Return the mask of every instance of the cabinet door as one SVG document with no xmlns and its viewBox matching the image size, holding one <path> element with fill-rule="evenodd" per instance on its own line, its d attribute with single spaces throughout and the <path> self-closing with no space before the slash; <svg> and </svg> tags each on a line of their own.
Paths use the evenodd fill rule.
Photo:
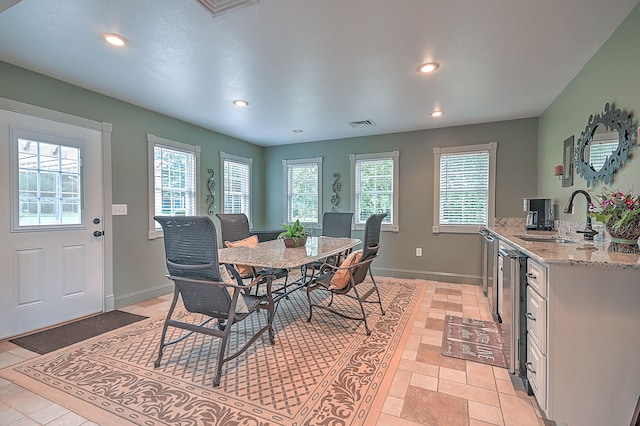
<svg viewBox="0 0 640 426">
<path fill-rule="evenodd" d="M 547 355 L 546 334 L 546 311 L 547 301 L 540 296 L 531 286 L 527 286 L 527 310 L 525 315 L 527 319 L 527 330 L 532 339 L 544 355 Z"/>
<path fill-rule="evenodd" d="M 541 409 L 546 412 L 546 398 L 547 390 L 546 367 L 547 366 L 546 357 L 539 350 L 535 343 L 531 338 L 531 333 L 528 336 L 527 361 L 526 365 L 527 371 L 527 377 Z"/>
<path fill-rule="evenodd" d="M 542 297 L 546 299 L 547 295 L 547 278 L 546 267 L 530 258 L 527 261 L 527 283 L 535 289 Z"/>
</svg>

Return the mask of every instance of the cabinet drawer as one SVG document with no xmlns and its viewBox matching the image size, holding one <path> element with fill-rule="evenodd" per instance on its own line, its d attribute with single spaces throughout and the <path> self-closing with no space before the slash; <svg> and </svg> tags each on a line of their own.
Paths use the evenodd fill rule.
<svg viewBox="0 0 640 426">
<path fill-rule="evenodd" d="M 527 283 L 536 289 L 536 290 L 543 298 L 547 299 L 547 271 L 545 266 L 531 259 L 527 259 Z"/>
<path fill-rule="evenodd" d="M 547 301 L 540 296 L 531 286 L 527 286 L 527 309 L 525 315 L 527 319 L 527 330 L 528 334 L 542 353 L 542 354 L 547 355 L 546 335 L 547 329 L 546 319 Z"/>
<path fill-rule="evenodd" d="M 546 373 L 547 361 L 546 357 L 541 353 L 529 334 L 528 340 L 527 359 L 526 367 L 527 369 L 527 378 L 541 409 L 546 412 L 547 406 L 546 407 L 547 384 Z"/>
</svg>

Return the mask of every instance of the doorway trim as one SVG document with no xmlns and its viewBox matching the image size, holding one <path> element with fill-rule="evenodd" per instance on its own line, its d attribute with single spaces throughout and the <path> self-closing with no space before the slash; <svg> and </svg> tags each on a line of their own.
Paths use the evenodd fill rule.
<svg viewBox="0 0 640 426">
<path fill-rule="evenodd" d="M 102 178 L 103 210 L 102 214 L 104 227 L 103 244 L 103 297 L 102 306 L 104 312 L 114 310 L 113 277 L 113 239 L 112 216 L 112 185 L 111 152 L 112 123 L 101 122 L 17 101 L 0 97 L 0 109 L 44 119 L 99 131 L 101 132 L 102 146 Z"/>
</svg>

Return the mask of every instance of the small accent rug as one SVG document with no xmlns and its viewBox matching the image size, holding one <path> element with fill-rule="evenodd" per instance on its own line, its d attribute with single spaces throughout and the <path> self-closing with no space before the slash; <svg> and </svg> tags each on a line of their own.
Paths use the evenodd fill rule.
<svg viewBox="0 0 640 426">
<path fill-rule="evenodd" d="M 446 356 L 463 359 L 505 368 L 507 367 L 506 360 L 503 351 L 503 339 L 501 326 L 493 322 L 455 316 L 447 315 L 445 319 L 445 325 L 443 334 L 442 349 L 442 354 Z"/>
<path fill-rule="evenodd" d="M 349 321 L 324 311 L 314 311 L 312 322 L 307 323 L 308 305 L 305 290 L 295 292 L 280 302 L 274 320 L 276 345 L 270 345 L 265 333 L 244 354 L 224 364 L 220 387 L 212 387 L 219 339 L 195 333 L 179 343 L 165 348 L 160 368 L 153 369 L 164 317 L 156 317 L 46 355 L 40 356 L 0 371 L 0 376 L 43 396 L 99 424 L 178 425 L 361 425 L 378 414 L 401 358 L 403 345 L 407 340 L 426 287 L 426 281 L 385 278 L 376 278 L 381 294 L 386 315 L 380 315 L 379 305 L 365 305 L 372 334 L 367 337 L 362 322 Z M 251 332 L 266 322 L 266 311 L 237 323 L 236 339 L 230 339 L 228 351 L 235 350 L 251 336 Z M 198 321 L 201 317 L 179 309 L 181 320 Z M 183 331 L 170 327 L 167 338 L 176 338 Z M 349 298 L 335 298 L 334 303 L 352 303 Z M 369 280 L 360 285 L 366 291 Z"/>
<path fill-rule="evenodd" d="M 59 326 L 10 340 L 10 342 L 29 350 L 37 353 L 43 355 L 116 329 L 148 318 L 145 316 L 137 315 L 122 311 L 115 310 L 109 312 L 103 313 Z"/>
</svg>

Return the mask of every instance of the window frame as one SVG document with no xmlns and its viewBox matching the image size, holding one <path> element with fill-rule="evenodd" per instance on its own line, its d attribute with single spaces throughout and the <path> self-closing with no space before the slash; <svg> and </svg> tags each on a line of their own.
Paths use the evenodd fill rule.
<svg viewBox="0 0 640 426">
<path fill-rule="evenodd" d="M 220 171 L 221 193 L 220 211 L 223 213 L 227 213 L 225 210 L 225 201 L 226 187 L 225 182 L 226 177 L 225 172 L 225 162 L 227 161 L 246 165 L 248 169 L 248 175 L 246 180 L 247 184 L 247 191 L 246 195 L 247 203 L 247 211 L 242 213 L 246 214 L 246 215 L 252 228 L 252 217 L 251 210 L 252 204 L 251 200 L 252 194 L 252 172 L 253 158 L 247 158 L 230 154 L 220 151 Z"/>
<path fill-rule="evenodd" d="M 317 196 L 317 221 L 313 222 L 301 222 L 304 226 L 315 227 L 321 226 L 323 206 L 322 204 L 323 198 L 323 192 L 322 194 L 323 184 L 322 169 L 323 157 L 314 157 L 310 158 L 289 160 L 282 160 L 283 170 L 283 191 L 284 195 L 283 199 L 284 203 L 283 209 L 284 217 L 284 223 L 293 223 L 295 219 L 291 220 L 291 216 L 289 211 L 290 207 L 289 180 L 289 167 L 299 165 L 308 165 L 312 164 L 316 166 L 318 171 L 317 178 L 318 193 Z"/>
<path fill-rule="evenodd" d="M 193 186 L 195 205 L 193 214 L 197 215 L 200 210 L 200 156 L 201 146 L 187 144 L 156 136 L 152 134 L 147 134 L 148 150 L 148 189 L 149 205 L 148 218 L 148 239 L 163 238 L 163 232 L 158 223 L 153 219 L 156 214 L 155 209 L 155 178 L 154 174 L 155 166 L 154 151 L 156 146 L 160 146 L 167 149 L 193 155 L 194 157 Z"/>
<path fill-rule="evenodd" d="M 358 219 L 359 216 L 356 207 L 356 199 L 359 193 L 356 189 L 356 164 L 360 161 L 390 159 L 393 163 L 393 169 L 391 223 L 384 223 L 380 226 L 382 231 L 399 232 L 399 161 L 400 151 L 396 151 L 375 153 L 359 154 L 350 154 L 351 194 L 350 205 L 351 209 L 354 213 L 353 229 L 358 230 L 364 230 L 366 222 L 359 222 Z"/>
<path fill-rule="evenodd" d="M 433 147 L 434 159 L 434 201 L 433 205 L 434 223 L 432 230 L 433 234 L 444 233 L 476 233 L 485 226 L 493 226 L 495 222 L 495 197 L 496 175 L 496 159 L 497 141 L 484 144 L 471 145 L 452 147 Z M 466 224 L 446 225 L 440 224 L 440 177 L 441 159 L 442 155 L 478 153 L 485 152 L 489 153 L 488 188 L 487 215 L 487 224 L 480 225 L 474 224 Z"/>
</svg>

